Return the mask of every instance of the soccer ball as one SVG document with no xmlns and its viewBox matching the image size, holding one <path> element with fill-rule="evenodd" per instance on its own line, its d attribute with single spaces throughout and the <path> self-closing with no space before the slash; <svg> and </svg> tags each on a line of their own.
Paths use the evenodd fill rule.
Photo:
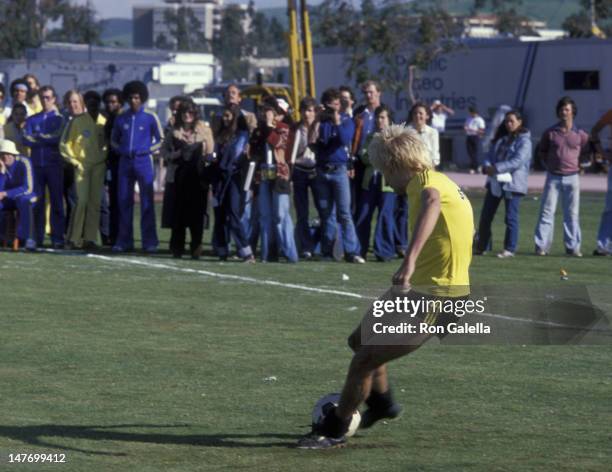
<svg viewBox="0 0 612 472">
<path fill-rule="evenodd" d="M 340 393 L 329 393 L 331 394 L 324 395 L 315 405 L 312 412 L 312 424 L 315 425 L 320 424 L 333 407 L 337 407 L 340 399 Z M 346 437 L 350 437 L 355 434 L 359 426 L 361 420 L 361 416 L 358 410 L 356 410 L 353 415 L 350 423 L 348 432 L 346 433 Z"/>
</svg>

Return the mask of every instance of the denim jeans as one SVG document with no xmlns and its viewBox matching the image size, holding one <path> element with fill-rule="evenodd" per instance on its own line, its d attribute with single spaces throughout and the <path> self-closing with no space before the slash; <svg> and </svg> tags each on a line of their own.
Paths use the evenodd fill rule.
<svg viewBox="0 0 612 472">
<path fill-rule="evenodd" d="M 359 255 L 360 249 L 350 209 L 351 205 L 350 196 L 350 186 L 346 166 L 340 165 L 334 170 L 326 173 L 322 168 L 318 168 L 314 184 L 315 196 L 320 213 L 322 226 L 322 256 L 332 257 L 333 253 L 333 246 L 336 235 L 336 215 L 341 227 L 341 235 L 345 256 Z M 337 216 L 333 210 L 335 203 Z"/>
<path fill-rule="evenodd" d="M 605 207 L 601 217 L 597 239 L 597 248 L 599 251 L 612 253 L 612 168 L 608 170 L 608 185 L 605 200 Z"/>
<path fill-rule="evenodd" d="M 281 194 L 272 190 L 275 184 L 273 180 L 262 180 L 259 185 L 259 189 L 257 197 L 257 206 L 259 218 L 259 227 L 261 247 L 261 261 L 267 261 L 274 256 L 274 248 L 275 244 L 279 251 L 292 262 L 297 262 L 297 252 L 294 237 L 294 228 L 290 213 L 290 199 L 289 194 Z"/>
<path fill-rule="evenodd" d="M 559 194 L 561 194 L 563 209 L 564 243 L 567 251 L 579 251 L 581 243 L 581 232 L 579 222 L 579 207 L 580 191 L 578 174 L 563 176 L 548 173 L 546 179 L 539 216 L 535 232 L 535 245 L 542 250 L 548 252 L 552 244 L 554 231 L 554 220 Z"/>
<path fill-rule="evenodd" d="M 384 259 L 392 259 L 395 255 L 394 229 L 395 225 L 394 217 L 395 199 L 395 193 L 382 192 L 380 176 L 374 176 L 370 181 L 368 190 L 360 189 L 359 194 L 359 200 L 356 221 L 356 228 L 361 248 L 361 255 L 365 258 L 368 251 L 371 231 L 371 224 L 373 216 L 375 210 L 378 210 L 374 239 L 374 252 L 377 257 Z"/>
<path fill-rule="evenodd" d="M 222 199 L 215 208 L 215 220 L 213 240 L 214 242 L 213 246 L 219 256 L 224 257 L 228 255 L 230 236 L 233 238 L 238 251 L 238 255 L 243 258 L 249 257 L 252 253 L 247 234 L 247 229 L 243 220 L 244 204 L 245 194 L 242 188 L 241 178 L 239 174 L 233 174 L 227 183 L 227 190 L 225 191 Z"/>
<path fill-rule="evenodd" d="M 505 219 L 506 228 L 504 240 L 504 249 L 513 253 L 516 251 L 519 233 L 519 206 L 522 194 L 512 193 L 511 197 L 502 196 L 498 197 L 494 196 L 489 189 L 487 191 L 481 212 L 477 238 L 477 250 L 485 252 L 490 245 L 491 233 L 491 226 L 496 212 L 501 201 L 504 200 L 506 214 Z"/>
<path fill-rule="evenodd" d="M 281 253 L 291 262 L 297 262 L 298 258 L 294 235 L 294 227 L 290 211 L 290 195 L 288 194 L 273 192 L 273 221 L 279 248 Z"/>
</svg>

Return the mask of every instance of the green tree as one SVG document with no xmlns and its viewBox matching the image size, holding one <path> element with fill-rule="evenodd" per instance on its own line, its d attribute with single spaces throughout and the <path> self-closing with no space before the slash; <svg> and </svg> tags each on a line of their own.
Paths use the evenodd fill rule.
<svg viewBox="0 0 612 472">
<path fill-rule="evenodd" d="M 57 10 L 62 22 L 61 28 L 57 28 L 49 32 L 46 38 L 48 40 L 65 42 L 97 45 L 101 45 L 101 34 L 102 28 L 100 24 L 96 19 L 96 14 L 95 9 L 88 4 L 84 5 L 73 5 L 65 3 Z"/>
<path fill-rule="evenodd" d="M 89 6 L 74 6 L 67 0 L 2 0 L 0 4 L 0 57 L 15 58 L 22 58 L 26 49 L 37 47 L 46 39 L 74 42 L 89 42 L 95 44 L 99 42 L 100 30 L 99 24 L 95 21 L 95 10 Z M 63 27 L 48 31 L 49 22 L 60 21 Z"/>
<path fill-rule="evenodd" d="M 224 80 L 235 80 L 246 78 L 248 71 L 248 65 L 246 58 L 252 53 L 252 48 L 248 41 L 247 34 L 244 29 L 243 25 L 246 19 L 246 13 L 236 5 L 236 6 L 230 4 L 224 8 L 221 22 L 220 33 L 216 35 L 213 41 L 213 54 L 220 60 L 223 70 L 223 76 Z"/>
<path fill-rule="evenodd" d="M 211 52 L 211 46 L 210 42 L 205 36 L 202 25 L 191 8 L 185 6 L 181 6 L 175 11 L 168 9 L 164 12 L 164 20 L 169 31 L 169 38 L 164 35 L 160 35 L 155 40 L 156 46 L 165 49 L 174 49 L 179 51 L 200 52 Z"/>
<path fill-rule="evenodd" d="M 248 35 L 248 42 L 252 45 L 253 51 L 257 57 L 282 57 L 287 55 L 287 46 L 285 38 L 286 32 L 280 23 L 276 18 L 268 19 L 265 14 L 258 12 L 253 12 L 251 19 L 251 26 Z"/>
<path fill-rule="evenodd" d="M 346 75 L 360 84 L 369 79 L 378 80 L 385 90 L 397 91 L 407 86 L 411 99 L 416 100 L 411 88 L 416 73 L 424 69 L 439 55 L 457 48 L 461 34 L 461 26 L 444 10 L 430 4 L 422 6 L 397 0 L 384 0 L 376 3 L 372 0 L 362 0 L 360 9 L 340 0 L 326 0 L 314 12 L 313 22 L 318 46 L 340 46 L 346 53 Z M 398 60 L 400 56 L 405 56 L 408 61 Z"/>
<path fill-rule="evenodd" d="M 568 32 L 570 37 L 578 38 L 595 36 L 592 27 L 590 5 L 590 0 L 581 0 L 581 11 L 571 15 L 565 19 L 562 25 L 563 29 Z M 612 0 L 595 0 L 595 18 L 597 26 L 609 37 L 612 35 Z"/>
<path fill-rule="evenodd" d="M 474 0 L 472 13 L 476 14 L 483 10 L 489 11 L 496 15 L 497 19 L 496 27 L 499 33 L 515 36 L 519 36 L 534 33 L 532 28 L 528 24 L 529 18 L 522 14 L 517 10 L 522 6 L 524 0 Z"/>
</svg>

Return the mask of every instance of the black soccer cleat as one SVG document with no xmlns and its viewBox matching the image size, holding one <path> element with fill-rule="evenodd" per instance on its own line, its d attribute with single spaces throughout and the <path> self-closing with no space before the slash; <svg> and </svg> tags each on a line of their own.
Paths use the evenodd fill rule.
<svg viewBox="0 0 612 472">
<path fill-rule="evenodd" d="M 340 437 L 336 438 L 320 435 L 315 432 L 311 432 L 298 440 L 296 448 L 300 449 L 319 450 L 341 448 L 346 446 L 347 440 L 344 435 Z"/>
<path fill-rule="evenodd" d="M 394 403 L 389 407 L 385 409 L 377 409 L 369 408 L 362 414 L 361 421 L 359 427 L 361 429 L 365 429 L 369 428 L 373 425 L 380 420 L 387 419 L 394 419 L 399 417 L 403 411 L 403 407 L 399 403 Z"/>
</svg>

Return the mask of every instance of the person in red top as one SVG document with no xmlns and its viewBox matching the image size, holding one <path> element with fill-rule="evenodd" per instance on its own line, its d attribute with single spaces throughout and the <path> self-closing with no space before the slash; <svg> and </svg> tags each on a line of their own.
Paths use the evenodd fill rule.
<svg viewBox="0 0 612 472">
<path fill-rule="evenodd" d="M 556 111 L 559 122 L 544 132 L 541 139 L 539 149 L 539 156 L 546 168 L 547 173 L 540 211 L 535 231 L 535 251 L 537 255 L 547 255 L 552 244 L 554 231 L 554 218 L 558 199 L 561 194 L 563 209 L 564 242 L 567 255 L 580 257 L 581 233 L 579 222 L 579 199 L 580 195 L 579 180 L 579 159 L 589 140 L 588 134 L 584 131 L 577 128 L 574 122 L 577 112 L 577 106 L 573 99 L 567 96 L 560 99 L 556 107 Z"/>
<path fill-rule="evenodd" d="M 600 159 L 608 161 L 608 183 L 604 210 L 602 214 L 598 231 L 597 242 L 597 248 L 593 251 L 593 255 L 598 256 L 603 256 L 612 254 L 612 171 L 610 168 L 610 161 L 612 161 L 612 151 L 604 152 L 599 139 L 599 134 L 606 126 L 610 126 L 612 132 L 612 110 L 610 110 L 600 118 L 591 131 L 591 140 Z"/>
</svg>

